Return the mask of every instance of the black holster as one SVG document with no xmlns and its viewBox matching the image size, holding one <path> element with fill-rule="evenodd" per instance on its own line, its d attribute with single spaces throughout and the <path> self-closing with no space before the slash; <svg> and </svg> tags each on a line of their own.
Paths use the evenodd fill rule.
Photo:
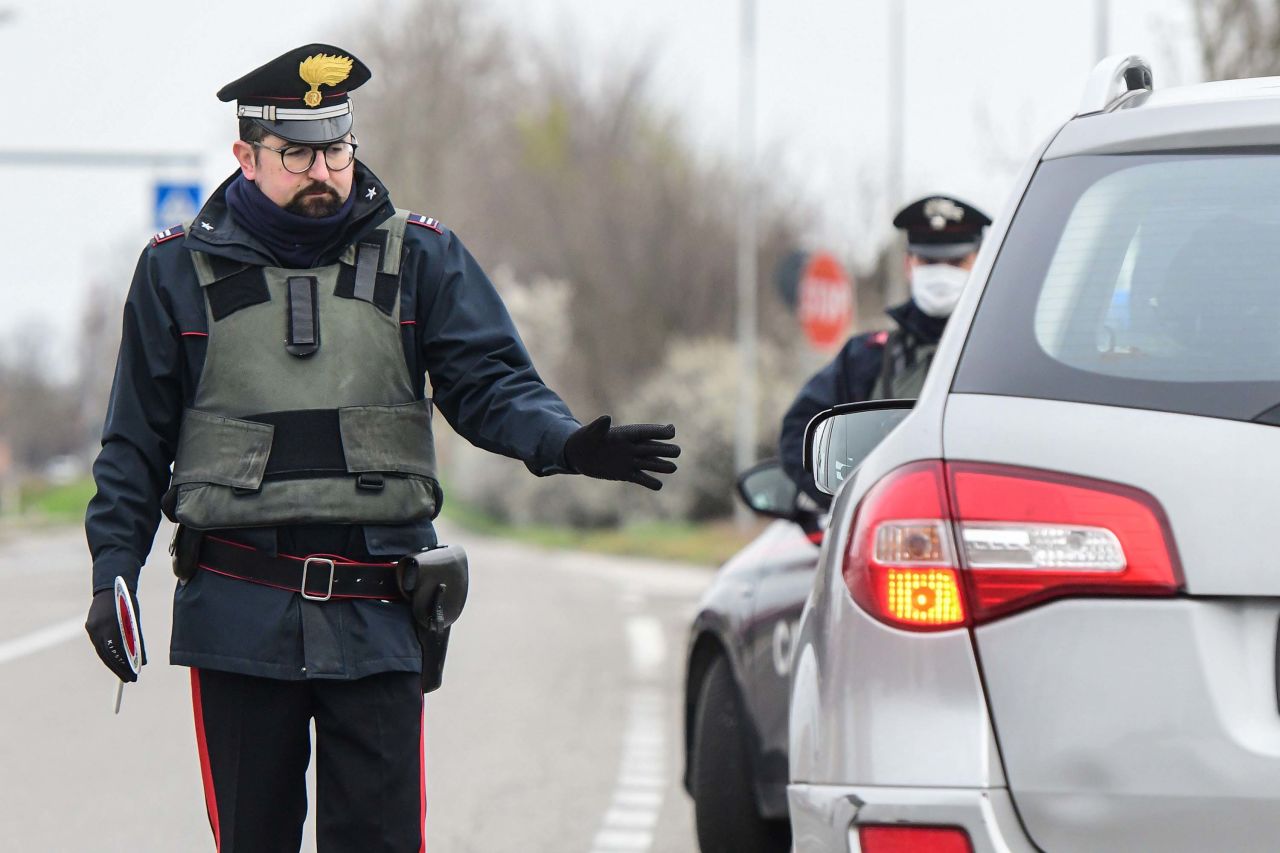
<svg viewBox="0 0 1280 853">
<path fill-rule="evenodd" d="M 397 564 L 396 575 L 401 592 L 410 603 L 416 633 L 423 651 L 421 680 L 423 692 L 428 693 L 438 689 L 441 684 L 451 625 L 457 620 L 466 602 L 469 577 L 467 555 L 460 546 L 450 545 L 425 549 L 403 557 Z"/>
<path fill-rule="evenodd" d="M 201 544 L 202 534 L 179 523 L 176 528 L 169 549 L 172 560 L 172 566 L 175 576 L 184 583 L 194 575 L 198 566 L 198 556 Z"/>
</svg>

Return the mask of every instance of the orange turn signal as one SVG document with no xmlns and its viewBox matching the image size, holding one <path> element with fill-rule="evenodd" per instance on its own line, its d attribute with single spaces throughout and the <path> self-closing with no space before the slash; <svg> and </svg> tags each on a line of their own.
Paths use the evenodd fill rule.
<svg viewBox="0 0 1280 853">
<path fill-rule="evenodd" d="M 882 596 L 887 615 L 896 620 L 913 625 L 938 627 L 963 624 L 965 620 L 964 606 L 955 569 L 927 568 L 915 569 L 887 567 L 881 570 Z"/>
</svg>

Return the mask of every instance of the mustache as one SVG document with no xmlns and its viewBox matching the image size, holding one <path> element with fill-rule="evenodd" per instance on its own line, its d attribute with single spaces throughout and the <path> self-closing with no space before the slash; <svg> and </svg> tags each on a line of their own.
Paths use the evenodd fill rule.
<svg viewBox="0 0 1280 853">
<path fill-rule="evenodd" d="M 335 201 L 338 200 L 338 193 L 332 188 L 325 184 L 318 182 L 314 182 L 309 185 L 299 190 L 291 200 L 297 202 L 308 196 L 313 194 L 326 196 Z"/>
</svg>

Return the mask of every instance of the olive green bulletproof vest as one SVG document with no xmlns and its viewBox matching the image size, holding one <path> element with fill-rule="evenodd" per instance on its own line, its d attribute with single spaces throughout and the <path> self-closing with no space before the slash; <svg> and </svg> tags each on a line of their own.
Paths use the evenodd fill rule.
<svg viewBox="0 0 1280 853">
<path fill-rule="evenodd" d="M 919 396 L 937 348 L 935 344 L 919 344 L 908 351 L 901 332 L 890 334 L 884 349 L 882 367 L 869 399 L 914 399 Z"/>
<path fill-rule="evenodd" d="M 176 519 L 194 529 L 315 523 L 400 524 L 435 515 L 440 504 L 429 400 L 416 398 L 402 347 L 399 280 L 406 212 L 398 211 L 381 228 L 346 250 L 337 264 L 304 270 L 253 266 L 194 251 L 190 253 L 205 300 L 209 334 L 206 358 L 192 407 L 183 413 L 169 499 Z"/>
</svg>

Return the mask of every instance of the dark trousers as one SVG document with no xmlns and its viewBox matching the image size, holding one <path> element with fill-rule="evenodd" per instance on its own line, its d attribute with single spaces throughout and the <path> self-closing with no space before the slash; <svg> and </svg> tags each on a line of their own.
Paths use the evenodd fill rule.
<svg viewBox="0 0 1280 853">
<path fill-rule="evenodd" d="M 318 853 L 413 853 L 424 850 L 425 776 L 423 745 L 423 700 L 418 673 L 385 673 L 349 681 L 328 680 L 284 681 L 192 668 L 193 709 L 208 814 L 218 853 L 285 853 L 299 850 L 307 807 L 305 773 L 311 753 L 310 722 L 314 719 L 316 735 L 316 836 Z"/>
</svg>

